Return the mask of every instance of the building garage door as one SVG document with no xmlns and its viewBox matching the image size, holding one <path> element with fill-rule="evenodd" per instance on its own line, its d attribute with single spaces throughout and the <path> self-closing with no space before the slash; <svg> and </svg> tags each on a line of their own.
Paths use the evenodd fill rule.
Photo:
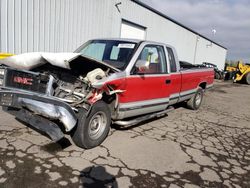
<svg viewBox="0 0 250 188">
<path fill-rule="evenodd" d="M 123 20 L 121 26 L 121 36 L 119 37 L 124 38 L 139 39 L 144 40 L 146 36 L 146 28 L 142 26 L 126 21 Z"/>
</svg>

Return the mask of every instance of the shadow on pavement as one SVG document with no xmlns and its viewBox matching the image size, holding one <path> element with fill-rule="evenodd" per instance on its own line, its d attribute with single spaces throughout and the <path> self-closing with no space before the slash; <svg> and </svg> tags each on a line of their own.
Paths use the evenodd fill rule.
<svg viewBox="0 0 250 188">
<path fill-rule="evenodd" d="M 95 166 L 91 167 L 88 167 L 81 171 L 79 179 L 80 179 L 80 184 L 85 188 L 98 188 L 107 187 L 114 188 L 118 188 L 118 184 L 115 177 L 106 171 L 105 167 L 101 166 Z"/>
<path fill-rule="evenodd" d="M 52 154 L 56 154 L 55 153 L 64 149 L 72 145 L 70 141 L 65 137 L 63 137 L 63 138 L 56 142 L 51 141 L 51 143 L 45 145 L 40 148 L 43 149 L 43 150 L 48 152 Z M 23 124 L 25 126 L 35 131 L 36 132 L 37 132 L 43 136 L 44 136 L 51 140 L 49 136 L 45 133 L 42 131 L 41 131 L 30 125 L 28 123 L 18 119 L 17 117 L 16 120 Z"/>
<path fill-rule="evenodd" d="M 63 138 L 57 142 L 52 142 L 43 146 L 41 146 L 41 149 L 51 154 L 56 154 L 58 152 L 63 150 L 68 147 L 72 145 L 70 141 L 66 138 L 65 137 Z"/>
</svg>

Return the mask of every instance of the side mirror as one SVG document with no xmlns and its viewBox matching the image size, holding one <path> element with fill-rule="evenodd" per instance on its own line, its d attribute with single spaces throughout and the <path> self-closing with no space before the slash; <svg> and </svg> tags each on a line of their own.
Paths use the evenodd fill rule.
<svg viewBox="0 0 250 188">
<path fill-rule="evenodd" d="M 145 60 L 138 60 L 135 65 L 137 69 L 138 68 L 140 71 L 147 70 L 149 69 L 149 62 Z"/>
</svg>

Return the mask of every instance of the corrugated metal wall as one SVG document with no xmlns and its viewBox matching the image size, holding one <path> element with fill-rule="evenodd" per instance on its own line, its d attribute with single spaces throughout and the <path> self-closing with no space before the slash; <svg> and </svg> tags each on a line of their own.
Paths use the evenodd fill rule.
<svg viewBox="0 0 250 188">
<path fill-rule="evenodd" d="M 186 61 L 200 63 L 204 61 L 215 63 L 221 68 L 223 67 L 226 55 L 226 50 L 216 45 L 208 46 L 211 42 L 201 37 L 198 41 L 197 35 L 182 27 L 135 3 L 129 0 L 0 0 L 0 52 L 6 52 L 18 54 L 26 52 L 41 51 L 59 52 L 72 51 L 84 42 L 92 38 L 113 37 L 120 37 L 121 20 L 124 19 L 146 27 L 146 39 L 153 40 L 170 44 L 176 47 L 180 59 Z M 115 5 L 120 2 L 121 2 L 118 9 Z M 197 50 L 195 47 L 197 44 Z"/>
<path fill-rule="evenodd" d="M 113 1 L 111 0 L 32 0 L 0 0 L 0 10 L 1 14 L 0 25 L 0 48 L 1 52 L 19 53 L 35 51 L 49 51 L 53 52 L 66 51 L 72 51 L 84 41 L 90 38 L 97 37 L 107 37 L 112 35 L 112 27 L 105 27 L 111 24 L 114 10 Z"/>
</svg>

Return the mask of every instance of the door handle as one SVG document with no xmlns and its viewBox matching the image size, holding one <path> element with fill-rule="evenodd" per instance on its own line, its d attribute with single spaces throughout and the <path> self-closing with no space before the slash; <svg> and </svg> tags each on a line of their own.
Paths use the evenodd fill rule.
<svg viewBox="0 0 250 188">
<path fill-rule="evenodd" d="M 172 81 L 167 79 L 165 82 L 166 84 L 170 84 L 171 82 Z"/>
</svg>

